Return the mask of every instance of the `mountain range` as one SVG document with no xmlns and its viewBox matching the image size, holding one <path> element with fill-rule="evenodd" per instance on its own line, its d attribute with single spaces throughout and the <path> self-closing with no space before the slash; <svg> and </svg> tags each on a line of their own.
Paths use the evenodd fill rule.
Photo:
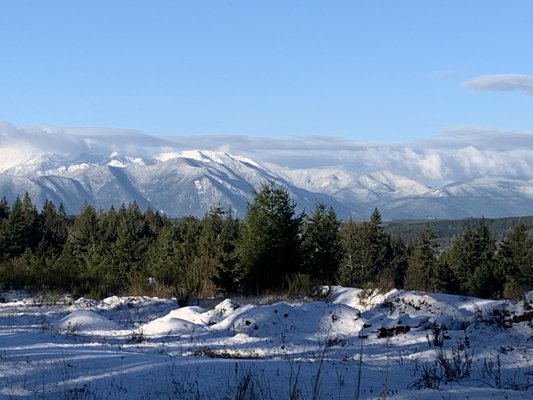
<svg viewBox="0 0 533 400">
<path fill-rule="evenodd" d="M 245 216 L 247 203 L 253 199 L 253 191 L 266 182 L 272 181 L 287 188 L 299 211 L 312 211 L 316 202 L 324 202 L 332 206 L 341 218 L 367 218 L 376 206 L 385 219 L 433 219 L 533 215 L 533 179 L 498 176 L 481 177 L 468 181 L 449 183 L 440 187 L 434 187 L 384 169 L 363 175 L 341 167 L 305 168 L 289 168 L 270 163 L 260 163 L 248 158 L 221 151 L 188 150 L 163 152 L 148 156 L 125 156 L 116 151 L 106 155 L 101 153 L 81 154 L 71 157 L 47 152 L 36 157 L 0 167 L 0 194 L 12 202 L 16 196 L 28 192 L 36 204 L 41 205 L 47 197 L 56 204 L 63 203 L 67 213 L 76 214 L 85 202 L 103 209 L 134 201 L 143 209 L 148 207 L 174 217 L 189 215 L 202 216 L 212 207 L 219 206 L 232 209 L 240 217 Z"/>
</svg>

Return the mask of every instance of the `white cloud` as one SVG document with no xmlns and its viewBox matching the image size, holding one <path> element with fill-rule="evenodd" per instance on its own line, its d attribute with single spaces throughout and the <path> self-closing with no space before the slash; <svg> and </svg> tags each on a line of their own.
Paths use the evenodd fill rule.
<svg viewBox="0 0 533 400">
<path fill-rule="evenodd" d="M 437 181 L 442 180 L 443 176 L 442 164 L 442 160 L 439 154 L 435 150 L 431 150 L 423 156 L 419 157 L 418 164 L 422 174 L 427 178 L 433 181 Z"/>
<path fill-rule="evenodd" d="M 529 95 L 533 95 L 533 76 L 516 74 L 495 74 L 491 75 L 483 75 L 463 82 L 464 86 L 477 91 L 520 91 Z"/>
</svg>

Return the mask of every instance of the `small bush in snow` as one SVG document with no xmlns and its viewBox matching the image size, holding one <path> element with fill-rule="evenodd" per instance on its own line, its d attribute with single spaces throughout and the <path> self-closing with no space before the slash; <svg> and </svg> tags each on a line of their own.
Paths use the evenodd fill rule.
<svg viewBox="0 0 533 400">
<path fill-rule="evenodd" d="M 430 334 L 426 337 L 428 337 L 428 340 L 433 346 L 438 347 L 442 347 L 444 343 L 444 340 L 449 338 L 450 337 L 446 336 L 447 328 L 445 324 L 441 325 L 437 323 L 433 323 L 430 327 Z"/>
<path fill-rule="evenodd" d="M 199 357 L 217 358 L 224 359 L 255 359 L 259 358 L 258 354 L 253 351 L 236 351 L 220 350 L 216 350 L 208 346 L 204 346 L 197 349 L 193 352 L 193 355 Z"/>
<path fill-rule="evenodd" d="M 452 348 L 449 354 L 440 349 L 438 350 L 434 361 L 429 363 L 425 363 L 422 368 L 420 377 L 411 384 L 408 388 L 425 389 L 438 389 L 440 384 L 443 382 L 447 383 L 461 380 L 470 377 L 472 369 L 472 364 L 473 356 L 468 350 L 469 347 L 467 338 Z"/>
<path fill-rule="evenodd" d="M 497 355 L 496 361 L 491 360 L 483 359 L 483 364 L 480 371 L 481 375 L 484 379 L 489 379 L 493 381 L 493 386 L 498 389 L 501 389 L 502 385 L 501 366 L 500 357 L 501 356 Z"/>
<path fill-rule="evenodd" d="M 467 342 L 458 343 L 458 344 L 452 348 L 449 355 L 441 350 L 437 350 L 436 361 L 443 373 L 444 378 L 449 382 L 455 381 L 470 377 L 472 366 L 472 355 L 468 350 Z"/>
<path fill-rule="evenodd" d="M 75 335 L 80 332 L 81 328 L 81 324 L 79 323 L 74 323 L 68 322 L 66 329 L 66 333 L 71 335 Z"/>
<path fill-rule="evenodd" d="M 145 337 L 144 333 L 142 329 L 132 331 L 129 340 L 130 343 L 141 343 L 145 341 Z"/>
<path fill-rule="evenodd" d="M 442 372 L 439 368 L 437 362 L 430 363 L 423 364 L 420 377 L 411 384 L 408 388 L 421 389 L 438 389 L 443 378 Z"/>
</svg>

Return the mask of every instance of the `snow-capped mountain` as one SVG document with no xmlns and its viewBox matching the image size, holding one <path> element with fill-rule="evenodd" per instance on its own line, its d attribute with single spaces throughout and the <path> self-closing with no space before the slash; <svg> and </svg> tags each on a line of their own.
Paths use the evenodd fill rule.
<svg viewBox="0 0 533 400">
<path fill-rule="evenodd" d="M 330 204 L 343 215 L 349 215 L 351 210 L 329 195 L 301 188 L 249 159 L 221 152 L 203 151 L 187 151 L 172 153 L 161 153 L 148 160 L 120 156 L 114 152 L 106 159 L 91 157 L 70 161 L 48 155 L 36 158 L 6 170 L 0 174 L 0 192 L 12 201 L 17 194 L 28 192 L 36 204 L 41 204 L 46 197 L 57 203 L 62 202 L 69 213 L 76 213 L 85 202 L 104 209 L 124 203 L 135 201 L 143 208 L 149 207 L 172 216 L 192 215 L 201 216 L 215 206 L 231 207 L 238 215 L 244 215 L 247 203 L 253 199 L 253 190 L 259 188 L 262 183 L 272 181 L 287 187 L 300 210 L 311 210 L 316 202 L 322 201 Z"/>
<path fill-rule="evenodd" d="M 483 215 L 490 217 L 533 214 L 533 180 L 486 178 L 460 183 L 454 183 L 437 189 L 433 189 L 417 181 L 385 171 L 362 175 L 339 168 L 289 169 L 272 165 L 264 166 L 250 159 L 222 152 L 206 151 L 162 152 L 148 159 L 121 155 L 116 151 L 106 157 L 88 156 L 69 160 L 56 155 L 43 155 L 7 169 L 0 174 L 0 193 L 12 201 L 14 197 L 27 191 L 38 205 L 47 198 L 57 203 L 63 203 L 69 213 L 76 213 L 85 202 L 104 209 L 134 200 L 143 208 L 149 207 L 172 216 L 194 215 L 201 216 L 214 206 L 231 207 L 240 217 L 246 213 L 246 204 L 253 199 L 253 191 L 269 180 L 286 186 L 300 211 L 313 209 L 315 203 L 321 201 L 333 206 L 341 217 L 366 218 L 376 206 L 386 219 L 411 218 L 458 218 Z"/>
<path fill-rule="evenodd" d="M 328 141 L 318 139 L 322 151 L 313 144 L 289 142 L 280 144 L 273 140 L 253 141 L 244 137 L 237 138 L 216 136 L 199 138 L 173 137 L 156 138 L 137 131 L 97 128 L 19 127 L 0 121 L 0 195 L 12 202 L 16 196 L 28 192 L 37 205 L 41 205 L 46 198 L 65 205 L 67 212 L 76 214 L 85 202 L 102 209 L 135 201 L 143 208 L 149 207 L 172 216 L 194 215 L 202 216 L 214 206 L 231 207 L 238 216 L 245 216 L 247 202 L 253 200 L 253 191 L 269 180 L 286 186 L 300 211 L 310 211 L 318 201 L 332 205 L 341 217 L 367 218 L 377 206 L 385 219 L 491 217 L 533 215 L 533 165 L 529 168 L 528 159 L 520 159 L 522 152 L 513 154 L 508 163 L 502 163 L 501 175 L 494 173 L 497 164 L 494 154 L 485 164 L 480 152 L 470 145 L 453 153 L 406 148 L 353 146 L 351 151 L 338 150 L 338 165 L 328 161 Z M 239 152 L 230 151 L 231 143 L 241 145 Z M 208 150 L 192 150 L 199 142 Z M 296 167 L 303 160 L 305 165 Z"/>
</svg>

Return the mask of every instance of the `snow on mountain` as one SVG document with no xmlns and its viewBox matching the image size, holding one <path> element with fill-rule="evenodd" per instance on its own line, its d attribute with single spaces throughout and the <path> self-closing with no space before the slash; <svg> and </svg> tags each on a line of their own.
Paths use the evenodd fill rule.
<svg viewBox="0 0 533 400">
<path fill-rule="evenodd" d="M 192 215 L 202 216 L 214 206 L 230 207 L 239 215 L 244 215 L 247 203 L 253 199 L 253 191 L 266 182 L 273 181 L 286 187 L 301 211 L 313 209 L 317 201 L 327 202 L 345 214 L 351 213 L 344 205 L 326 194 L 312 192 L 297 186 L 249 159 L 221 152 L 203 151 L 187 151 L 176 153 L 160 153 L 148 161 L 137 157 L 121 156 L 117 151 L 106 157 L 94 156 L 80 157 L 71 161 L 55 155 L 43 155 L 8 169 L 0 174 L 0 190 L 12 201 L 14 197 L 27 191 L 38 205 L 48 198 L 57 203 L 62 202 L 69 213 L 76 213 L 85 202 L 104 209 L 136 200 L 141 208 L 149 207 L 172 216 Z"/>
<path fill-rule="evenodd" d="M 322 168 L 318 169 L 303 169 L 295 170 L 283 169 L 279 171 L 297 185 L 312 191 L 316 191 L 329 194 L 342 201 L 353 202 L 365 202 L 376 201 L 383 197 L 392 198 L 397 198 L 412 195 L 419 195 L 427 192 L 431 190 L 428 186 L 422 184 L 412 179 L 396 175 L 388 171 L 381 171 L 366 175 L 361 175 L 340 168 L 336 169 L 328 168 Z"/>
<path fill-rule="evenodd" d="M 185 139 L 155 138 L 134 130 L 91 128 L 32 127 L 17 127 L 0 121 L 0 196 L 6 196 L 10 202 L 27 191 L 38 206 L 47 198 L 56 203 L 63 203 L 68 213 L 77 213 L 85 202 L 104 209 L 114 205 L 135 201 L 143 208 L 149 207 L 172 216 L 194 215 L 201 216 L 214 206 L 230 207 L 240 216 L 245 215 L 247 202 L 253 200 L 253 190 L 270 181 L 286 186 L 298 207 L 298 211 L 310 211 L 318 201 L 331 205 L 340 217 L 367 218 L 377 206 L 385 219 L 414 218 L 456 218 L 484 216 L 489 217 L 512 216 L 533 214 L 533 180 L 530 175 L 518 176 L 520 169 L 506 170 L 507 176 L 478 176 L 460 181 L 439 181 L 433 188 L 416 179 L 402 175 L 415 170 L 413 166 L 376 163 L 374 171 L 368 161 L 363 162 L 365 169 L 359 169 L 350 164 L 308 168 L 290 168 L 233 154 L 227 151 L 213 151 L 215 147 L 205 142 L 209 150 L 191 150 L 192 145 Z M 374 157 L 391 150 L 375 148 L 366 155 Z M 289 149 L 286 157 L 298 159 L 300 152 Z M 276 146 L 270 143 L 263 143 L 265 153 Z M 418 159 L 413 152 L 407 152 L 404 157 Z M 245 154 L 257 154 L 262 149 L 256 149 Z M 394 162 L 404 162 L 397 154 Z M 449 167 L 457 170 L 459 162 Z"/>
<path fill-rule="evenodd" d="M 231 207 L 240 217 L 245 214 L 246 204 L 253 199 L 253 191 L 266 182 L 272 181 L 286 187 L 301 211 L 311 211 L 318 200 L 332 205 L 341 217 L 365 218 L 378 206 L 385 219 L 414 218 L 460 218 L 483 215 L 489 217 L 533 214 L 533 180 L 496 177 L 479 178 L 468 182 L 454 183 L 435 189 L 409 178 L 385 170 L 363 175 L 341 168 L 290 169 L 270 164 L 261 165 L 253 160 L 223 152 L 194 150 L 196 151 L 165 152 L 146 158 L 122 155 L 117 150 L 106 156 L 96 154 L 79 156 L 73 159 L 55 154 L 44 154 L 11 167 L 0 173 L 0 190 L 10 201 L 27 191 L 38 205 L 48 198 L 56 203 L 63 202 L 68 213 L 76 213 L 85 202 L 104 209 L 136 200 L 141 208 L 149 207 L 172 216 L 192 215 L 201 216 L 214 206 Z"/>
</svg>

